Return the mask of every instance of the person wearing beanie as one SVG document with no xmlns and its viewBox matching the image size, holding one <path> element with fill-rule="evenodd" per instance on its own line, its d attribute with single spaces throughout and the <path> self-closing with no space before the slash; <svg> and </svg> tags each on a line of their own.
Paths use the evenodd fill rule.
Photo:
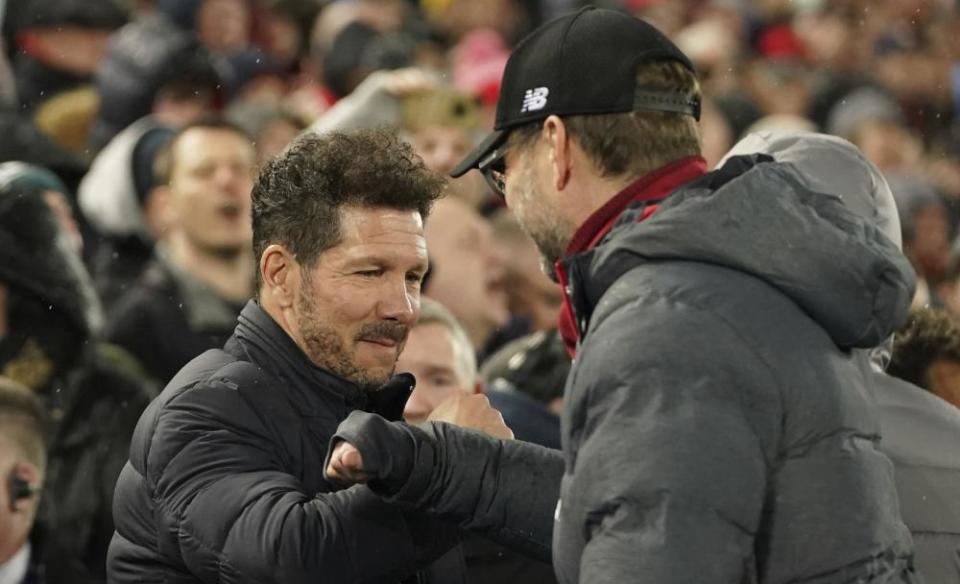
<svg viewBox="0 0 960 584">
<path fill-rule="evenodd" d="M 504 73 L 494 130 L 451 174 L 479 170 L 536 241 L 546 269 L 565 290 L 559 330 L 574 360 L 565 390 L 561 466 L 544 457 L 521 479 L 513 473 L 523 456 L 492 440 L 464 440 L 455 432 L 410 432 L 356 412 L 341 425 L 330 451 L 327 474 L 348 484 L 359 481 L 388 499 L 459 520 L 463 527 L 495 530 L 509 524 L 518 546 L 552 532 L 548 549 L 560 584 L 636 581 L 742 583 L 917 582 L 911 537 L 900 517 L 892 465 L 881 449 L 871 393 L 874 378 L 865 359 L 850 354 L 881 344 L 906 318 L 916 279 L 908 261 L 885 235 L 845 206 L 840 195 L 812 189 L 796 168 L 763 154 L 736 156 L 708 174 L 699 137 L 700 91 L 690 60 L 650 24 L 619 12 L 589 7 L 542 25 L 515 47 Z M 536 494 L 524 499 L 508 487 L 514 480 Z"/>
<path fill-rule="evenodd" d="M 254 281 L 250 225 L 250 195 L 256 164 L 254 145 L 241 128 L 214 116 L 186 126 L 165 141 L 154 163 L 155 175 L 153 193 L 164 230 L 138 280 L 132 283 L 110 308 L 103 337 L 126 349 L 138 359 L 149 375 L 162 384 L 168 382 L 182 366 L 206 350 L 222 346 L 231 333 L 245 300 L 249 298 Z"/>
<path fill-rule="evenodd" d="M 12 66 L 21 108 L 30 112 L 50 99 L 74 89 L 88 87 L 106 51 L 107 40 L 111 32 L 123 26 L 129 16 L 125 7 L 114 0 L 8 0 L 2 4 L 5 11 L 2 20 L 4 38 L 17 49 L 11 52 Z"/>
<path fill-rule="evenodd" d="M 24 188 L 40 190 L 43 194 L 43 198 L 56 215 L 62 229 L 69 239 L 71 246 L 78 254 L 82 253 L 84 244 L 81 232 L 73 213 L 73 207 L 71 203 L 71 193 L 63 182 L 55 173 L 44 167 L 19 161 L 0 163 L 0 184 L 13 188 Z"/>
<path fill-rule="evenodd" d="M 106 55 L 97 70 L 96 87 L 101 100 L 91 133 L 91 142 L 95 149 L 102 149 L 115 136 L 142 118 L 151 114 L 163 125 L 178 127 L 203 117 L 214 110 L 222 97 L 221 87 L 230 78 L 229 67 L 222 57 L 214 54 L 202 44 L 193 31 L 181 29 L 160 12 L 143 16 L 125 26 L 112 35 Z"/>
<path fill-rule="evenodd" d="M 41 169 L 20 169 L 17 175 L 6 163 L 0 171 L 7 178 L 0 183 L 0 374 L 22 384 L 40 399 L 53 423 L 47 454 L 48 462 L 41 506 L 30 546 L 44 568 L 47 584 L 105 582 L 106 551 L 112 534 L 112 489 L 125 458 L 134 425 L 155 391 L 137 370 L 133 359 L 117 348 L 95 341 L 100 319 L 98 302 L 81 260 L 47 194 L 62 187 L 58 180 Z"/>
<path fill-rule="evenodd" d="M 99 239 L 90 261 L 92 275 L 102 302 L 110 311 L 122 295 L 138 281 L 152 256 L 155 243 L 162 238 L 164 231 L 164 220 L 160 197 L 155 196 L 156 179 L 153 167 L 160 152 L 176 132 L 154 116 L 148 116 L 132 124 L 112 139 L 106 147 L 100 151 L 78 187 L 78 202 L 85 219 L 97 232 Z"/>
</svg>

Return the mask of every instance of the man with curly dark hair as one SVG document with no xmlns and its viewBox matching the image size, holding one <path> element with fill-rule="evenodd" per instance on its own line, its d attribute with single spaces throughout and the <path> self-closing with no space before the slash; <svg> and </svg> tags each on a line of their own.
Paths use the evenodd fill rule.
<svg viewBox="0 0 960 584">
<path fill-rule="evenodd" d="M 420 286 L 428 264 L 422 224 L 444 185 L 407 146 L 386 130 L 305 136 L 264 168 L 253 190 L 253 245 L 257 262 L 258 296 L 243 309 L 234 333 L 222 350 L 209 350 L 184 367 L 140 419 L 115 495 L 116 530 L 107 564 L 111 582 L 399 582 L 412 577 L 416 582 L 461 581 L 462 572 L 456 525 L 386 503 L 365 485 L 339 490 L 323 476 L 325 453 L 338 424 L 356 409 L 377 413 L 387 420 L 399 420 L 414 380 L 409 374 L 393 376 L 396 360 L 419 313 Z M 509 438 L 510 432 L 483 396 L 465 396 L 456 411 L 441 419 Z"/>
<path fill-rule="evenodd" d="M 926 390 L 960 408 L 960 326 L 946 310 L 924 309 L 912 313 L 907 322 L 896 335 L 892 359 L 887 372 Z"/>
</svg>

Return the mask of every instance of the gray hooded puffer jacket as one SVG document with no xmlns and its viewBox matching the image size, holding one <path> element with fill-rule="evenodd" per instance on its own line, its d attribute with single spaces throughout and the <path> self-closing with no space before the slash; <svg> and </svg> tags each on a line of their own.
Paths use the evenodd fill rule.
<svg viewBox="0 0 960 584">
<path fill-rule="evenodd" d="M 575 311 L 582 328 L 577 361 L 569 379 L 564 424 L 566 467 L 555 529 L 554 558 L 579 557 L 578 563 L 555 562 L 562 582 L 654 581 L 659 582 L 912 582 L 910 537 L 899 518 L 891 464 L 878 448 L 879 430 L 873 413 L 869 361 L 850 349 L 876 347 L 905 318 L 915 282 L 909 263 L 877 227 L 848 210 L 837 194 L 812 191 L 795 166 L 757 156 L 730 159 L 723 168 L 675 191 L 649 220 L 637 225 L 629 210 L 600 247 L 571 259 L 568 265 Z"/>
<path fill-rule="evenodd" d="M 960 410 L 916 386 L 883 373 L 892 343 L 888 342 L 872 352 L 875 392 L 882 438 L 880 445 L 894 465 L 901 514 L 914 539 L 917 569 L 928 583 L 960 582 L 960 495 Z M 742 139 L 730 154 L 763 153 L 771 155 L 779 162 L 788 162 L 796 166 L 812 188 L 839 194 L 847 207 L 878 227 L 900 248 L 901 229 L 894 197 L 878 169 L 867 161 L 850 143 L 837 137 L 801 132 L 759 132 Z"/>
<path fill-rule="evenodd" d="M 642 208 L 630 208 L 597 248 L 566 260 L 566 269 L 581 340 L 566 389 L 563 428 L 564 467 L 553 527 L 552 560 L 561 583 L 873 583 L 916 582 L 910 535 L 900 518 L 891 463 L 878 448 L 880 434 L 872 400 L 872 371 L 864 350 L 882 343 L 905 318 L 916 281 L 908 261 L 877 227 L 846 208 L 839 194 L 815 191 L 793 165 L 755 156 L 731 158 L 721 169 L 680 187 L 644 222 L 636 223 Z M 339 435 L 357 445 L 368 468 L 401 469 L 404 446 L 410 444 L 411 473 L 389 499 L 460 519 L 463 526 L 490 531 L 497 519 L 511 523 L 511 532 L 535 540 L 551 530 L 542 524 L 561 473 L 547 457 L 525 445 L 481 440 L 444 425 L 427 425 L 424 432 L 397 429 L 392 437 L 367 414 L 356 413 L 341 426 Z M 525 521 L 506 513 L 522 481 Z M 477 467 L 482 481 L 464 478 Z"/>
</svg>

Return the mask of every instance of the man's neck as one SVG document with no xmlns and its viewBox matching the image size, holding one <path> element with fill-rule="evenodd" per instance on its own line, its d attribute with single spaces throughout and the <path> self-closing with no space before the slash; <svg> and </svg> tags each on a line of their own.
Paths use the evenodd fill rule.
<svg viewBox="0 0 960 584">
<path fill-rule="evenodd" d="M 175 232 L 170 234 L 165 243 L 165 248 L 171 262 L 198 281 L 206 285 L 220 297 L 230 302 L 243 302 L 251 296 L 253 291 L 253 266 L 252 253 L 244 249 L 235 254 L 216 253 L 192 244 L 182 232 Z"/>
<path fill-rule="evenodd" d="M 626 176 L 610 177 L 604 177 L 596 175 L 581 177 L 574 192 L 584 193 L 584 197 L 574 197 L 569 211 L 570 223 L 576 227 L 581 226 L 595 213 L 639 177 Z"/>
</svg>

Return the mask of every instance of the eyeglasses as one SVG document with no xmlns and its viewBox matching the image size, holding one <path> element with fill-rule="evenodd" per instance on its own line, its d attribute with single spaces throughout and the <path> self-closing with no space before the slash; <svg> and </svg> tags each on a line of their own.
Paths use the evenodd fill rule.
<svg viewBox="0 0 960 584">
<path fill-rule="evenodd" d="M 478 163 L 478 169 L 482 174 L 485 180 L 494 193 L 501 197 L 505 197 L 505 183 L 506 173 L 505 156 L 512 146 L 505 143 L 505 145 L 495 150 Z"/>
</svg>

